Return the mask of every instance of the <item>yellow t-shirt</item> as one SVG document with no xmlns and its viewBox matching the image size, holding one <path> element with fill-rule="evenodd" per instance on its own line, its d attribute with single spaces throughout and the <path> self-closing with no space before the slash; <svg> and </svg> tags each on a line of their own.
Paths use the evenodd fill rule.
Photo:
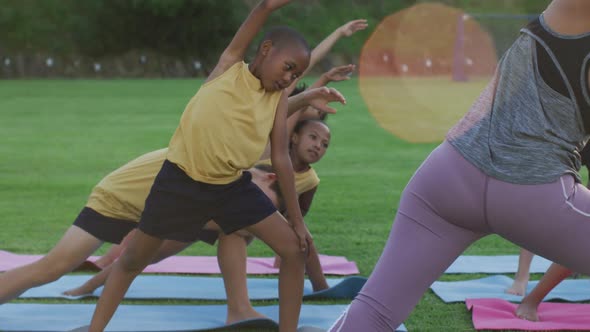
<svg viewBox="0 0 590 332">
<path fill-rule="evenodd" d="M 179 125 L 170 141 L 167 159 L 176 164 L 189 176 L 196 181 L 214 184 L 227 184 L 240 178 L 243 170 L 252 167 L 265 149 L 273 125 L 277 107 L 282 91 L 270 92 L 264 90 L 260 81 L 250 72 L 246 63 L 238 62 L 221 75 L 213 80 L 204 84 L 186 106 Z"/>
<path fill-rule="evenodd" d="M 90 195 L 86 206 L 108 217 L 138 222 L 144 209 L 146 199 L 154 182 L 155 178 L 160 170 L 165 159 L 168 149 L 166 148 L 145 154 L 133 160 L 109 174 L 96 185 Z"/>
<path fill-rule="evenodd" d="M 320 180 L 317 174 L 314 169 L 310 165 L 309 169 L 303 172 L 294 172 L 295 188 L 296 194 L 299 195 L 312 189 L 318 186 L 320 182 Z M 265 159 L 264 160 L 260 160 L 257 164 L 271 165 L 271 159 Z"/>
<path fill-rule="evenodd" d="M 309 169 L 303 172 L 294 172 L 295 181 L 295 185 L 297 194 L 299 195 L 312 189 L 318 186 L 320 182 L 320 180 L 317 174 L 314 169 L 310 167 Z"/>
</svg>

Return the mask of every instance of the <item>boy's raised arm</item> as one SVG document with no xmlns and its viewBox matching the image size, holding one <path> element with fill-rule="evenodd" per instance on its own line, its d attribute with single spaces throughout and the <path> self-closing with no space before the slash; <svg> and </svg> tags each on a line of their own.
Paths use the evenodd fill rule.
<svg viewBox="0 0 590 332">
<path fill-rule="evenodd" d="M 250 43 L 251 43 L 256 35 L 261 29 L 270 14 L 274 11 L 290 2 L 292 0 L 262 0 L 254 8 L 242 24 L 225 50 L 223 51 L 217 64 L 207 79 L 208 82 L 220 75 L 237 62 L 242 61 Z"/>
<path fill-rule="evenodd" d="M 309 64 L 306 70 L 286 89 L 289 96 L 294 89 L 295 89 L 300 79 L 304 77 L 320 60 L 324 58 L 337 41 L 342 37 L 348 37 L 358 31 L 363 30 L 368 26 L 366 19 L 358 19 L 356 20 L 350 21 L 336 29 L 316 46 L 312 51 Z"/>
<path fill-rule="evenodd" d="M 356 20 L 350 21 L 338 28 L 327 37 L 314 48 L 311 55 L 310 63 L 308 69 L 314 65 L 325 56 L 338 40 L 342 37 L 348 37 L 358 31 L 363 30 L 368 26 L 366 19 L 358 19 Z"/>
<path fill-rule="evenodd" d="M 301 251 L 308 250 L 308 244 L 312 243 L 311 237 L 304 223 L 295 189 L 294 174 L 292 165 L 288 151 L 288 139 L 286 122 L 287 120 L 287 95 L 283 93 L 277 109 L 274 123 L 270 138 L 271 142 L 271 162 L 278 176 L 279 185 L 284 198 L 289 222 L 299 239 Z"/>
</svg>

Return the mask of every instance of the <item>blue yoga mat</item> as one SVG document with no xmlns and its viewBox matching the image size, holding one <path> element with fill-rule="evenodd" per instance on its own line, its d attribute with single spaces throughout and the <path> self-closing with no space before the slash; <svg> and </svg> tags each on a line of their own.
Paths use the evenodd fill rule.
<svg viewBox="0 0 590 332">
<path fill-rule="evenodd" d="M 126 294 L 125 299 L 184 299 L 207 300 L 225 300 L 226 296 L 222 277 L 175 276 L 163 275 L 140 275 L 134 281 Z M 353 276 L 345 278 L 333 278 L 327 279 L 330 288 L 314 293 L 311 284 L 306 279 L 304 291 L 304 299 L 317 299 L 321 298 L 334 299 L 353 299 L 367 280 L 363 277 Z M 65 296 L 62 292 L 81 285 L 92 276 L 85 275 L 67 275 L 56 281 L 42 286 L 31 289 L 22 294 L 19 298 L 53 298 L 76 299 L 87 297 L 99 297 L 103 287 L 98 289 L 92 294 L 77 297 Z M 248 290 L 250 298 L 254 300 L 278 299 L 278 279 L 248 278 Z"/>
<path fill-rule="evenodd" d="M 514 273 L 517 271 L 518 263 L 518 255 L 484 256 L 476 256 L 462 255 L 457 258 L 445 272 L 448 274 L 471 273 L 488 273 L 492 274 L 501 273 Z M 551 261 L 539 256 L 535 256 L 531 264 L 530 271 L 532 273 L 545 273 L 549 266 L 551 265 Z"/>
<path fill-rule="evenodd" d="M 278 306 L 259 306 L 255 309 L 273 320 L 251 320 L 229 326 L 224 324 L 226 313 L 226 305 L 200 305 L 196 306 L 182 305 L 121 305 L 105 331 L 115 332 L 196 331 L 227 328 L 232 327 L 238 330 L 245 327 L 270 328 L 274 327 L 278 329 L 278 325 L 274 322 L 278 320 Z M 0 331 L 10 332 L 17 331 L 71 331 L 89 323 L 95 308 L 95 304 L 5 304 L 0 306 Z M 318 329 L 328 329 L 345 309 L 347 305 L 303 305 L 300 317 L 300 326 L 314 327 Z M 396 331 L 407 331 L 403 325 Z"/>
<path fill-rule="evenodd" d="M 463 302 L 467 299 L 480 298 L 498 298 L 513 302 L 520 302 L 523 297 L 504 293 L 504 291 L 513 284 L 513 279 L 502 275 L 496 275 L 479 279 L 462 281 L 437 281 L 432 284 L 431 288 L 437 296 L 447 303 L 452 302 Z M 544 300 L 561 300 L 571 302 L 590 301 L 590 280 L 586 279 L 566 279 L 550 292 Z M 532 281 L 528 283 L 527 293 L 531 291 L 539 281 Z"/>
</svg>

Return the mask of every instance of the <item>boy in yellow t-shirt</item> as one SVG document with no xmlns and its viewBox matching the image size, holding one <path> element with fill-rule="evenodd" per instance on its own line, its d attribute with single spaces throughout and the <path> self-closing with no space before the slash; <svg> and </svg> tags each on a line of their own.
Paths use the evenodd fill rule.
<svg viewBox="0 0 590 332">
<path fill-rule="evenodd" d="M 263 0 L 255 7 L 239 29 L 205 83 L 190 101 L 170 142 L 168 155 L 152 186 L 138 229 L 120 259 L 115 262 L 98 303 L 90 325 L 90 331 L 101 331 L 105 328 L 134 278 L 150 263 L 164 239 L 180 232 L 197 235 L 209 219 L 214 220 L 226 234 L 244 228 L 270 246 L 283 259 L 279 276 L 279 329 L 284 332 L 295 331 L 297 327 L 303 290 L 304 254 L 312 240 L 302 218 L 294 188 L 293 170 L 288 153 L 288 141 L 286 131 L 287 97 L 282 91 L 308 67 L 310 49 L 300 34 L 288 28 L 275 28 L 265 35 L 251 64 L 244 63 L 243 58 L 248 46 L 271 12 L 287 4 L 290 0 Z M 270 136 L 272 144 L 271 158 L 283 194 L 289 219 L 288 224 L 269 200 L 241 171 L 251 167 L 261 155 Z"/>
</svg>

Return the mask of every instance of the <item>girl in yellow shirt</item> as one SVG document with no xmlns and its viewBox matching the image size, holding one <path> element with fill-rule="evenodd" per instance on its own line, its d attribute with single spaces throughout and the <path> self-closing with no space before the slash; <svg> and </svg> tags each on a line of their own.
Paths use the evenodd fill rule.
<svg viewBox="0 0 590 332">
<path fill-rule="evenodd" d="M 331 135 L 329 128 L 326 123 L 318 119 L 309 118 L 297 123 L 293 130 L 290 146 L 290 156 L 295 174 L 295 181 L 301 212 L 305 216 L 310 208 L 316 191 L 320 181 L 319 177 L 311 165 L 319 161 L 325 154 L 330 143 Z M 314 244 L 310 245 L 309 254 L 306 260 L 306 270 L 315 292 L 329 287 L 326 280 L 319 260 L 318 251 Z M 279 267 L 281 262 L 280 257 L 276 256 L 275 263 L 275 267 Z"/>
</svg>

